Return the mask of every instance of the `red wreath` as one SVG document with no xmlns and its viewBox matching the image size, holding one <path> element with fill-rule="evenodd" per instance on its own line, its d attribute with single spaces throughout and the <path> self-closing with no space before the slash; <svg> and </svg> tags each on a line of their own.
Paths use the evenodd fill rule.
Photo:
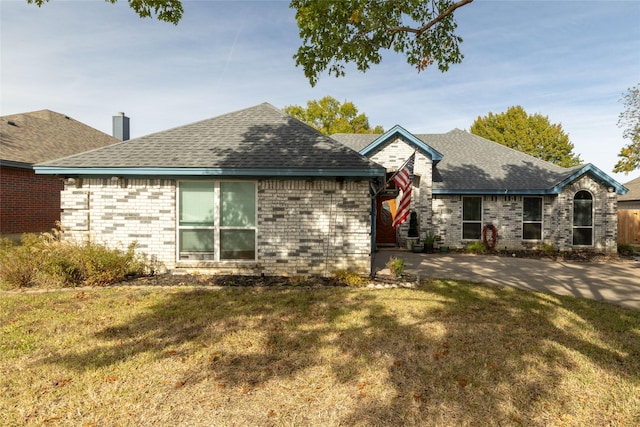
<svg viewBox="0 0 640 427">
<path fill-rule="evenodd" d="M 497 243 L 498 235 L 498 231 L 496 227 L 492 224 L 488 224 L 484 226 L 482 230 L 482 234 L 483 242 L 487 248 L 491 249 L 495 247 Z M 487 231 L 490 230 L 491 232 L 491 236 L 490 241 L 487 237 Z"/>
</svg>

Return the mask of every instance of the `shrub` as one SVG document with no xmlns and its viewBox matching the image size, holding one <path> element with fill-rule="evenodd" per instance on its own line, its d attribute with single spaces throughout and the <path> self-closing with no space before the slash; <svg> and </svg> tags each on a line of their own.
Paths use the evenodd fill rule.
<svg viewBox="0 0 640 427">
<path fill-rule="evenodd" d="M 119 281 L 131 276 L 140 276 L 153 269 L 143 256 L 135 254 L 135 244 L 130 245 L 126 251 L 111 248 L 91 242 L 80 244 L 62 241 L 60 231 L 38 235 L 28 233 L 23 236 L 20 244 L 11 245 L 4 243 L 0 246 L 0 281 L 3 287 L 14 288 L 35 286 L 40 287 L 72 287 L 82 285 L 105 285 Z"/>
<path fill-rule="evenodd" d="M 470 242 L 466 247 L 466 251 L 473 253 L 479 253 L 477 254 L 485 253 L 487 249 L 484 243 L 480 241 Z"/>
<path fill-rule="evenodd" d="M 623 243 L 618 243 L 617 246 L 617 250 L 619 255 L 628 256 L 632 256 L 635 252 L 633 246 Z"/>
<path fill-rule="evenodd" d="M 364 285 L 365 281 L 363 277 L 353 270 L 342 269 L 335 272 L 334 278 L 337 283 L 341 285 L 349 286 L 354 287 L 361 287 Z"/>
<path fill-rule="evenodd" d="M 393 257 L 389 259 L 389 260 L 386 264 L 386 266 L 391 272 L 393 274 L 397 277 L 401 275 L 404 272 L 405 268 L 405 263 L 403 259 L 395 257 Z"/>
<path fill-rule="evenodd" d="M 554 245 L 545 243 L 542 243 L 539 250 L 542 254 L 546 256 L 550 256 L 554 255 L 558 252 L 557 251 Z"/>
<path fill-rule="evenodd" d="M 31 286 L 35 271 L 33 266 L 29 249 L 23 246 L 14 243 L 4 238 L 2 244 L 0 251 L 0 283 L 5 287 L 13 288 L 14 287 L 26 287 Z"/>
</svg>

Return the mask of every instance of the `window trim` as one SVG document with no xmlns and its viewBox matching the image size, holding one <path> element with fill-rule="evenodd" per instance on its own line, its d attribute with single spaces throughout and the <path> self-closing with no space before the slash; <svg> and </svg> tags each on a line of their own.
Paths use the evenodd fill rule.
<svg viewBox="0 0 640 427">
<path fill-rule="evenodd" d="M 573 196 L 571 205 L 572 207 L 572 214 L 571 218 L 572 222 L 572 241 L 572 246 L 577 247 L 583 247 L 585 248 L 594 246 L 595 218 L 595 199 L 594 195 L 590 190 L 582 189 L 575 192 Z M 591 216 L 591 226 L 575 226 L 575 206 L 576 196 L 582 192 L 588 193 L 590 196 L 591 208 L 590 212 Z M 587 229 L 591 229 L 591 242 L 588 244 L 575 244 L 575 228 Z"/>
<path fill-rule="evenodd" d="M 529 241 L 542 241 L 544 237 L 544 198 L 540 196 L 524 196 L 522 199 L 522 240 Z M 533 221 L 531 220 L 525 220 L 525 199 L 540 199 L 540 220 Z M 526 224 L 540 224 L 540 237 L 535 239 L 531 239 L 525 238 L 524 228 Z"/>
<path fill-rule="evenodd" d="M 480 230 L 482 230 L 483 219 L 484 201 L 484 196 L 462 196 L 461 215 L 461 236 L 462 240 L 467 241 L 480 241 L 482 238 L 482 231 L 477 239 L 464 238 L 464 228 L 465 224 L 470 223 L 476 224 L 476 223 L 480 224 Z M 464 220 L 464 200 L 469 198 L 470 199 L 480 199 L 480 220 Z"/>
<path fill-rule="evenodd" d="M 176 225 L 175 244 L 176 263 L 255 263 L 258 259 L 258 181 L 254 180 L 206 180 L 184 179 L 182 180 L 177 180 L 176 191 L 176 213 L 175 217 Z M 221 212 L 222 208 L 221 193 L 221 182 L 231 182 L 252 183 L 254 187 L 255 215 L 253 226 L 221 226 Z M 180 225 L 180 210 L 181 206 L 180 185 L 185 182 L 205 182 L 212 183 L 214 196 L 213 217 L 213 225 L 209 226 L 188 226 Z M 254 258 L 250 259 L 221 259 L 221 231 L 226 230 L 254 230 Z M 181 254 L 197 254 L 198 252 L 181 252 L 180 231 L 189 229 L 204 230 L 212 230 L 214 239 L 214 245 L 213 258 L 193 259 L 181 259 Z M 205 254 L 210 254 L 210 252 L 205 252 Z"/>
</svg>

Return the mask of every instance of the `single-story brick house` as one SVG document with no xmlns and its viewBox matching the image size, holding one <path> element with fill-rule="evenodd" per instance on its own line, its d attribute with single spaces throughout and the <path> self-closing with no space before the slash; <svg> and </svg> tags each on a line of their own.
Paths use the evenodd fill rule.
<svg viewBox="0 0 640 427">
<path fill-rule="evenodd" d="M 36 166 L 37 173 L 60 175 L 66 183 L 62 195 L 62 221 L 67 237 L 90 238 L 121 247 L 135 241 L 143 252 L 155 257 L 169 269 L 205 269 L 214 272 L 275 275 L 329 274 L 348 267 L 368 274 L 375 245 L 395 241 L 398 237 L 385 218 L 385 202 L 399 195 L 392 185 L 371 197 L 412 153 L 416 152 L 413 209 L 418 213 L 421 232 L 432 230 L 442 237 L 442 244 L 456 248 L 478 239 L 485 224 L 492 223 L 497 227 L 499 245 L 514 248 L 532 248 L 544 242 L 563 250 L 581 248 L 605 251 L 616 251 L 616 195 L 627 190 L 591 164 L 571 169 L 557 167 L 457 129 L 444 135 L 412 135 L 398 125 L 383 135 L 345 135 L 325 136 L 268 104 L 264 104 Z M 399 240 L 404 240 L 408 230 L 405 222 L 399 229 Z"/>
<path fill-rule="evenodd" d="M 48 175 L 36 175 L 33 169 L 34 164 L 78 153 L 116 143 L 118 139 L 62 114 L 47 109 L 30 112 L 8 115 L 0 117 L 0 237 L 17 238 L 23 233 L 34 233 L 50 231 L 60 219 L 60 195 L 63 185 L 59 177 Z"/>
<path fill-rule="evenodd" d="M 353 268 L 363 272 L 369 272 L 371 248 L 371 200 L 369 193 L 371 179 L 385 175 L 385 168 L 266 103 L 257 106 L 39 165 L 38 173 L 59 175 L 65 179 L 65 188 L 62 192 L 62 222 L 67 236 L 83 239 L 89 238 L 109 244 L 124 246 L 136 241 L 140 250 L 156 258 L 169 269 L 206 269 L 212 272 L 277 275 L 329 275 L 336 269 Z"/>
</svg>

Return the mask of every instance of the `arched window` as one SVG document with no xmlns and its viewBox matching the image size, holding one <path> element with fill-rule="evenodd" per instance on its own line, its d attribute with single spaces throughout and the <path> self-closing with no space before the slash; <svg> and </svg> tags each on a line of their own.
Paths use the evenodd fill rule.
<svg viewBox="0 0 640 427">
<path fill-rule="evenodd" d="M 582 190 L 575 194 L 573 202 L 573 245 L 580 246 L 589 246 L 593 245 L 593 200 L 592 195 L 588 191 Z"/>
</svg>

